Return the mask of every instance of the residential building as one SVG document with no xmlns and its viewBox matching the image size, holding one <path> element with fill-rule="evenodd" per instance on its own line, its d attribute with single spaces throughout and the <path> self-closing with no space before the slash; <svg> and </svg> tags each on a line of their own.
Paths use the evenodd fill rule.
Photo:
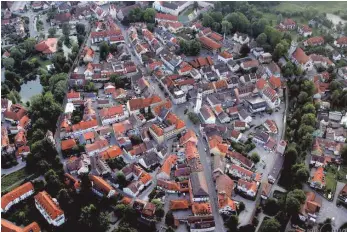
<svg viewBox="0 0 347 232">
<path fill-rule="evenodd" d="M 314 223 L 316 222 L 320 209 L 322 206 L 322 199 L 319 197 L 313 192 L 307 192 L 306 194 L 306 198 L 305 202 L 301 207 L 299 214 L 299 218 L 303 221 L 310 221 Z"/>
<path fill-rule="evenodd" d="M 280 28 L 286 30 L 294 30 L 296 26 L 296 22 L 293 20 L 289 18 L 286 18 L 286 19 L 282 21 L 279 25 Z"/>
<path fill-rule="evenodd" d="M 189 188 L 190 198 L 192 202 L 204 202 L 209 201 L 209 197 L 206 180 L 203 172 L 195 172 L 190 174 L 189 184 Z"/>
<path fill-rule="evenodd" d="M 102 152 L 107 150 L 109 148 L 109 144 L 107 140 L 105 139 L 101 139 L 100 137 L 100 139 L 95 141 L 94 143 L 90 144 L 86 144 L 85 148 L 86 152 L 89 156 L 94 156 L 94 155 Z"/>
<path fill-rule="evenodd" d="M 288 53 L 289 57 L 293 63 L 294 63 L 298 66 L 304 71 L 308 71 L 312 70 L 313 66 L 312 60 L 311 60 L 309 56 L 307 56 L 305 52 L 299 47 L 298 47 L 296 42 L 294 41 L 292 41 L 291 46 Z"/>
<path fill-rule="evenodd" d="M 324 44 L 324 42 L 325 42 L 323 37 L 321 36 L 315 36 L 317 37 L 312 37 L 308 39 L 303 42 L 304 46 L 319 46 Z"/>
<path fill-rule="evenodd" d="M 270 63 L 272 60 L 272 55 L 269 53 L 262 53 L 261 55 L 260 53 L 258 60 L 259 58 L 259 62 L 263 64 L 264 63 Z"/>
<path fill-rule="evenodd" d="M 299 34 L 305 37 L 311 36 L 312 34 L 312 28 L 311 28 L 307 25 L 303 25 L 299 27 L 298 26 L 298 30 Z"/>
<path fill-rule="evenodd" d="M 244 167 L 251 170 L 254 165 L 254 163 L 249 159 L 245 156 L 237 152 L 228 152 L 226 157 L 230 159 L 231 162 L 237 165 Z"/>
<path fill-rule="evenodd" d="M 177 155 L 169 155 L 165 161 L 164 162 L 162 166 L 157 175 L 157 179 L 169 180 L 170 179 L 171 169 L 176 163 L 177 161 Z"/>
<path fill-rule="evenodd" d="M 253 181 L 250 182 L 242 179 L 239 179 L 237 183 L 237 189 L 241 192 L 248 196 L 253 198 L 254 197 L 256 196 L 258 188 L 257 182 Z"/>
<path fill-rule="evenodd" d="M 269 141 L 270 137 L 268 133 L 258 130 L 257 130 L 254 135 L 253 138 L 253 142 L 257 143 L 258 144 L 263 145 L 263 146 Z"/>
<path fill-rule="evenodd" d="M 27 110 L 21 105 L 17 104 L 12 104 L 9 109 L 7 109 L 3 112 L 3 116 L 5 120 L 18 124 L 21 119 L 21 118 L 27 114 Z"/>
<path fill-rule="evenodd" d="M 31 182 L 28 182 L 14 189 L 1 197 L 1 213 L 3 213 L 7 212 L 10 208 L 12 206 L 15 204 L 16 204 L 34 194 L 34 187 Z"/>
<path fill-rule="evenodd" d="M 126 110 L 124 105 L 116 105 L 118 106 L 113 106 L 109 108 L 104 108 L 99 111 L 100 118 L 103 125 L 107 125 L 112 124 L 116 122 L 122 121 L 129 117 L 129 113 Z"/>
<path fill-rule="evenodd" d="M 248 44 L 250 41 L 250 39 L 248 35 L 246 34 L 236 32 L 233 37 L 233 40 L 241 44 Z"/>
<path fill-rule="evenodd" d="M 321 166 L 317 168 L 317 169 L 313 175 L 310 180 L 310 186 L 317 189 L 322 189 L 324 188 L 326 184 L 325 179 L 324 168 Z"/>
<path fill-rule="evenodd" d="M 334 45 L 339 48 L 347 47 L 347 36 L 343 36 L 334 41 Z"/>
<path fill-rule="evenodd" d="M 28 225 L 24 227 L 20 227 L 5 219 L 1 219 L 1 228 L 3 232 L 40 232 L 41 230 L 37 222 L 33 222 Z"/>
<path fill-rule="evenodd" d="M 117 195 L 117 193 L 115 189 L 102 178 L 103 177 L 93 175 L 89 175 L 89 178 L 91 182 L 92 186 L 92 191 L 96 194 L 101 197 L 106 196 L 104 197 L 110 198 L 116 195 Z"/>
<path fill-rule="evenodd" d="M 60 208 L 58 203 L 56 199 L 51 197 L 46 191 L 42 191 L 35 195 L 35 205 L 42 215 L 46 220 L 48 223 L 54 226 L 59 226 L 65 223 L 65 218 L 64 211 Z"/>
<path fill-rule="evenodd" d="M 209 124 L 214 124 L 216 122 L 216 118 L 214 114 L 213 113 L 213 112 L 209 106 L 205 105 L 203 105 L 200 110 L 199 114 L 201 119 L 202 119 L 204 123 Z"/>
</svg>

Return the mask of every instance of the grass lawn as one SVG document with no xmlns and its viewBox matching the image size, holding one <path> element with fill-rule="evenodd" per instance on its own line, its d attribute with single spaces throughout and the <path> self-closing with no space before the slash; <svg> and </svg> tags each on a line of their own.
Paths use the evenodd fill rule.
<svg viewBox="0 0 347 232">
<path fill-rule="evenodd" d="M 25 179 L 28 175 L 25 171 L 25 169 L 24 168 L 17 171 L 5 176 L 2 178 L 1 179 L 1 188 L 3 192 L 5 190 L 9 187 L 19 181 Z"/>
<path fill-rule="evenodd" d="M 38 62 L 42 68 L 47 69 L 47 67 L 45 66 L 52 64 L 51 60 L 47 59 L 47 60 L 40 59 L 42 58 L 38 55 L 36 55 L 32 57 L 29 59 L 36 58 Z"/>
<path fill-rule="evenodd" d="M 278 11 L 285 12 L 298 12 L 303 11 L 303 12 L 307 10 L 307 7 L 311 7 L 315 9 L 320 13 L 333 13 L 336 11 L 340 10 L 347 9 L 347 2 L 331 2 L 327 1 L 319 2 L 312 2 L 306 1 L 308 2 L 282 2 L 278 5 L 276 5 L 273 9 Z"/>
<path fill-rule="evenodd" d="M 335 174 L 331 172 L 327 172 L 326 175 L 325 179 L 326 183 L 326 189 L 328 190 L 332 190 L 333 195 L 334 194 L 336 189 L 337 182 L 336 180 L 336 176 Z"/>
</svg>

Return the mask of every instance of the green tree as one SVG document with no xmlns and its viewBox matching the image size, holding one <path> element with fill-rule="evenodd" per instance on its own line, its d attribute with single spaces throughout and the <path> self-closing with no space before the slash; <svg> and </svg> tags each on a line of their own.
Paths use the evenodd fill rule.
<svg viewBox="0 0 347 232">
<path fill-rule="evenodd" d="M 261 35 L 260 33 L 256 39 L 257 44 L 260 46 L 264 45 L 267 41 L 267 35 L 265 33 L 261 33 Z"/>
<path fill-rule="evenodd" d="M 202 20 L 202 25 L 205 27 L 212 27 L 212 25 L 214 22 L 213 18 L 208 14 L 204 14 Z"/>
<path fill-rule="evenodd" d="M 278 14 L 277 17 L 277 24 L 279 24 L 283 21 L 283 17 L 282 14 Z"/>
<path fill-rule="evenodd" d="M 313 95 L 315 91 L 315 87 L 313 82 L 308 80 L 305 80 L 301 86 L 302 91 L 305 91 L 308 95 L 309 96 L 313 96 Z"/>
<path fill-rule="evenodd" d="M 264 32 L 266 34 L 270 44 L 274 49 L 279 42 L 280 42 L 283 37 L 283 33 L 274 28 L 270 26 L 266 26 Z"/>
<path fill-rule="evenodd" d="M 160 208 L 156 209 L 155 213 L 156 217 L 160 219 L 164 217 L 165 213 L 164 209 L 162 207 L 158 207 Z"/>
<path fill-rule="evenodd" d="M 62 26 L 62 32 L 65 37 L 69 37 L 70 33 L 70 27 L 69 23 L 64 23 Z"/>
<path fill-rule="evenodd" d="M 190 41 L 189 47 L 190 55 L 195 56 L 199 55 L 200 54 L 201 46 L 200 42 L 198 40 L 194 39 L 195 40 Z"/>
<path fill-rule="evenodd" d="M 95 226 L 95 222 L 97 218 L 97 211 L 96 207 L 92 204 L 91 204 L 87 206 L 86 206 L 81 209 L 81 213 L 80 216 L 78 220 L 79 224 L 83 227 L 86 227 L 87 229 L 91 229 Z"/>
<path fill-rule="evenodd" d="M 107 42 L 102 42 L 100 46 L 100 59 L 102 60 L 106 60 L 106 58 L 110 51 L 109 46 Z"/>
<path fill-rule="evenodd" d="M 274 218 L 269 218 L 271 219 L 266 219 L 268 220 L 263 221 L 263 226 L 261 228 L 260 232 L 276 232 L 280 231 L 280 227 L 281 227 L 280 223 Z"/>
<path fill-rule="evenodd" d="M 287 52 L 289 48 L 289 44 L 284 40 L 281 40 L 281 42 L 277 44 L 274 50 L 273 57 L 274 60 L 277 61 L 278 61 L 280 57 L 284 56 Z"/>
<path fill-rule="evenodd" d="M 226 35 L 229 35 L 231 33 L 232 25 L 231 23 L 225 20 L 224 19 L 221 23 L 222 28 L 222 32 Z"/>
<path fill-rule="evenodd" d="M 262 33 L 264 32 L 266 26 L 269 25 L 268 21 L 266 19 L 262 18 L 259 20 L 253 21 L 251 27 L 252 27 L 252 31 L 253 37 L 257 37 L 258 36 Z"/>
<path fill-rule="evenodd" d="M 61 206 L 63 210 L 70 211 L 69 205 L 70 206 L 73 200 L 72 199 L 67 189 L 64 188 L 59 190 L 57 198 L 60 206 Z"/>
<path fill-rule="evenodd" d="M 345 165 L 346 163 L 347 165 L 347 145 L 344 145 L 341 150 L 340 154 L 342 159 Z"/>
<path fill-rule="evenodd" d="M 237 231 L 238 223 L 239 225 L 239 220 L 237 216 L 236 215 L 232 215 L 228 220 L 226 223 L 226 227 L 230 230 L 228 231 Z"/>
<path fill-rule="evenodd" d="M 115 210 L 115 214 L 119 217 L 123 216 L 125 212 L 125 211 L 128 206 L 127 206 L 123 204 L 118 204 L 117 206 L 116 204 Z"/>
<path fill-rule="evenodd" d="M 3 64 L 6 70 L 12 70 L 14 65 L 15 61 L 13 58 L 9 57 L 10 58 L 6 58 L 2 60 L 2 64 Z"/>
<path fill-rule="evenodd" d="M 15 90 L 11 90 L 6 96 L 9 100 L 11 100 L 13 104 L 17 104 L 21 103 L 21 97 L 19 93 Z"/>
<path fill-rule="evenodd" d="M 79 45 L 80 47 L 83 43 L 85 39 L 85 36 L 81 35 L 77 35 L 78 46 Z"/>
<path fill-rule="evenodd" d="M 29 38 L 25 40 L 21 45 L 26 52 L 26 54 L 33 54 L 31 53 L 35 50 L 36 40 L 33 38 Z"/>
<path fill-rule="evenodd" d="M 51 169 L 47 171 L 44 176 L 47 183 L 47 190 L 52 196 L 56 196 L 62 187 L 63 185 L 60 179 L 60 178 L 56 172 L 52 169 Z"/>
<path fill-rule="evenodd" d="M 300 94 L 299 93 L 297 100 L 298 98 L 298 103 L 303 104 L 307 102 L 308 102 L 309 98 L 309 95 L 305 92 L 301 91 Z"/>
<path fill-rule="evenodd" d="M 215 22 L 221 23 L 223 19 L 223 14 L 221 12 L 217 11 L 212 11 L 209 15 L 212 17 Z"/>
<path fill-rule="evenodd" d="M 137 232 L 137 230 L 131 227 L 132 226 L 127 223 L 121 223 L 116 229 L 111 232 Z"/>
<path fill-rule="evenodd" d="M 259 155 L 255 152 L 254 151 L 251 155 L 250 159 L 251 157 L 251 159 L 254 163 L 258 163 L 260 160 L 260 159 Z"/>
<path fill-rule="evenodd" d="M 306 196 L 303 190 L 297 189 L 291 191 L 287 194 L 285 206 L 286 206 L 286 210 L 290 215 L 294 215 L 299 212 L 302 203 L 303 204 L 305 202 Z"/>
<path fill-rule="evenodd" d="M 13 47 L 12 49 L 11 47 L 10 53 L 10 57 L 14 59 L 17 62 L 15 63 L 20 63 L 23 59 L 24 58 L 24 54 L 22 53 L 18 47 Z"/>
<path fill-rule="evenodd" d="M 166 213 L 165 220 L 165 224 L 169 226 L 174 226 L 174 218 L 173 214 L 171 210 L 170 210 Z"/>
<path fill-rule="evenodd" d="M 268 215 L 273 216 L 277 214 L 280 208 L 280 207 L 276 200 L 272 198 L 270 198 L 266 200 L 264 207 L 264 213 L 266 213 Z"/>
<path fill-rule="evenodd" d="M 81 35 L 85 35 L 85 25 L 80 23 L 79 23 L 77 24 L 76 25 L 76 32 Z"/>
<path fill-rule="evenodd" d="M 302 111 L 302 112 L 306 114 L 306 113 L 311 114 L 315 114 L 316 112 L 316 110 L 313 104 L 311 103 L 307 103 L 303 106 Z"/>
<path fill-rule="evenodd" d="M 233 26 L 233 31 L 239 31 L 237 32 L 247 33 L 250 27 L 250 23 L 246 16 L 243 13 L 239 12 L 234 12 L 230 14 L 229 13 L 226 17 L 226 20 L 230 22 Z"/>
<path fill-rule="evenodd" d="M 125 176 L 123 173 L 124 172 L 119 171 L 116 176 L 116 180 L 118 184 L 119 184 L 121 188 L 125 187 L 125 186 L 127 183 Z"/>
<path fill-rule="evenodd" d="M 56 28 L 54 27 L 50 27 L 48 30 L 48 38 L 54 38 L 56 34 Z"/>
<path fill-rule="evenodd" d="M 294 177 L 295 183 L 300 183 L 300 184 L 304 183 L 308 180 L 309 176 L 309 171 L 305 164 L 301 163 L 302 164 L 295 164 L 292 168 L 292 173 L 294 173 Z"/>
<path fill-rule="evenodd" d="M 147 8 L 144 12 L 143 14 L 143 18 L 145 22 L 150 23 L 154 23 L 154 20 L 156 12 L 155 9 L 151 8 Z"/>
</svg>

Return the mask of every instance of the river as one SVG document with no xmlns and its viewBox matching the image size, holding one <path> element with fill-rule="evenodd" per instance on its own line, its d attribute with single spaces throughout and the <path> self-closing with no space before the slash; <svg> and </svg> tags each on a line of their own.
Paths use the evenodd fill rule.
<svg viewBox="0 0 347 232">
<path fill-rule="evenodd" d="M 327 19 L 331 20 L 335 26 L 339 24 L 340 21 L 343 24 L 347 23 L 347 20 L 342 19 L 340 16 L 334 14 L 328 13 L 326 15 Z"/>
</svg>

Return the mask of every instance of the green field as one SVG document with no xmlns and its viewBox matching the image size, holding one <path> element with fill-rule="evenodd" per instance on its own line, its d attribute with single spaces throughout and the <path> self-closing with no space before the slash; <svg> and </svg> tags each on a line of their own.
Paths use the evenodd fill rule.
<svg viewBox="0 0 347 232">
<path fill-rule="evenodd" d="M 47 67 L 45 66 L 52 64 L 51 60 L 47 59 L 47 60 L 40 59 L 42 58 L 38 55 L 36 55 L 32 57 L 29 59 L 36 58 L 38 62 L 42 68 L 47 69 Z"/>
<path fill-rule="evenodd" d="M 1 178 L 1 189 L 2 191 L 6 191 L 9 187 L 26 178 L 28 175 L 25 171 L 25 169 L 24 168 L 17 171 L 5 176 Z M 18 185 L 20 184 L 19 182 Z M 15 185 L 14 187 L 16 187 Z"/>
<path fill-rule="evenodd" d="M 325 179 L 326 183 L 326 189 L 328 190 L 332 190 L 333 195 L 334 194 L 336 187 L 337 183 L 336 179 L 336 175 L 335 174 L 331 172 L 327 172 L 326 175 Z"/>
<path fill-rule="evenodd" d="M 312 2 L 306 1 L 308 2 L 282 2 L 278 5 L 277 5 L 272 9 L 274 10 L 282 12 L 304 12 L 306 11 L 308 7 L 315 9 L 320 13 L 333 13 L 340 10 L 346 10 L 347 8 L 347 2 L 338 2 L 334 1 L 334 2 L 329 1 L 319 2 Z"/>
<path fill-rule="evenodd" d="M 340 169 L 338 172 L 342 179 L 338 181 L 340 181 L 343 182 L 347 184 L 347 177 L 346 179 L 347 173 L 347 166 L 342 166 L 341 164 Z"/>
</svg>

